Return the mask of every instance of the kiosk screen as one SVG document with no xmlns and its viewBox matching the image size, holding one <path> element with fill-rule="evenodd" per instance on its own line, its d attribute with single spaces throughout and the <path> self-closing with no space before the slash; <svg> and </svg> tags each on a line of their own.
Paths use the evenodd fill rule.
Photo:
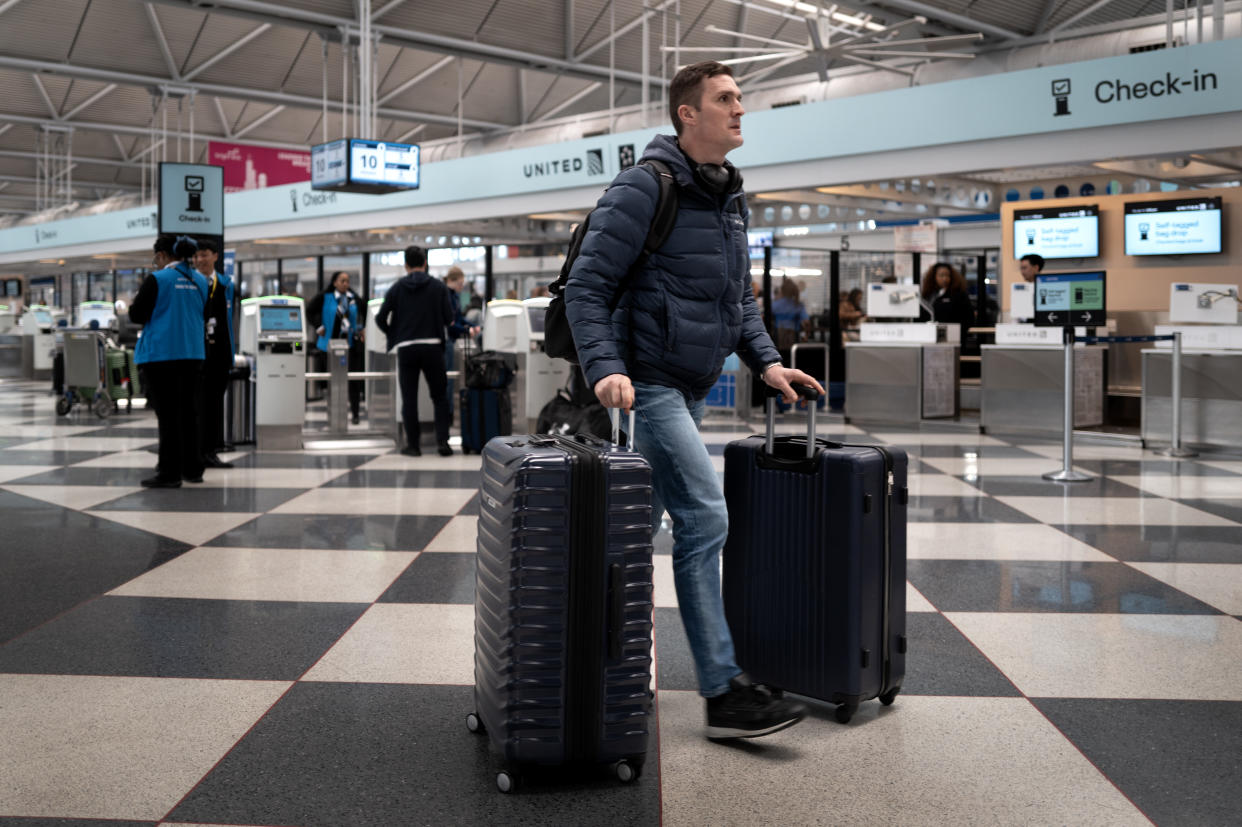
<svg viewBox="0 0 1242 827">
<path fill-rule="evenodd" d="M 301 333 L 303 329 L 300 308 L 287 306 L 261 306 L 259 310 L 259 327 L 261 333 L 282 333 L 291 331 Z"/>
<path fill-rule="evenodd" d="M 1105 324 L 1105 271 L 1100 271 L 1038 275 L 1035 284 L 1035 324 L 1042 326 L 1091 326 Z"/>
</svg>

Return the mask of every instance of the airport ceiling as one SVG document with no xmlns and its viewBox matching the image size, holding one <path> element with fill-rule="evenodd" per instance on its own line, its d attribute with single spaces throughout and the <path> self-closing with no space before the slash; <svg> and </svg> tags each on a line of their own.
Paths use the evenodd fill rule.
<svg viewBox="0 0 1242 827">
<path fill-rule="evenodd" d="M 1165 0 L 857 0 L 836 4 L 798 0 L 198 0 L 0 0 L 0 224 L 57 203 L 46 187 L 47 172 L 71 151 L 71 200 L 80 206 L 141 193 L 153 152 L 172 160 L 203 160 L 206 139 L 300 149 L 341 135 L 340 108 L 343 87 L 342 32 L 358 31 L 360 10 L 370 6 L 377 84 L 377 129 L 380 139 L 426 143 L 463 133 L 494 132 L 610 108 L 640 103 L 643 72 L 642 31 L 648 30 L 648 76 L 654 101 L 675 60 L 748 55 L 746 47 L 782 51 L 772 40 L 807 44 L 801 55 L 742 65 L 738 71 L 767 82 L 812 76 L 819 71 L 881 58 L 813 49 L 826 30 L 829 44 L 857 33 L 904 42 L 903 50 L 989 51 L 1111 26 L 1165 12 Z M 924 47 L 918 40 L 974 33 L 983 37 Z M 831 17 L 813 32 L 806 19 Z M 161 147 L 159 137 L 166 123 L 170 140 Z"/>
</svg>

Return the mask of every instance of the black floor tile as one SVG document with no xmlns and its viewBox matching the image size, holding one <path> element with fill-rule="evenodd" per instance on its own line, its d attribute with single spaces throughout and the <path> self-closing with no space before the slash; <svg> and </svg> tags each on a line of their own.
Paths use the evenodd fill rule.
<svg viewBox="0 0 1242 827">
<path fill-rule="evenodd" d="M 0 672 L 31 674 L 74 674 L 265 680 L 296 680 L 322 656 L 367 608 L 369 604 L 341 603 L 310 603 L 105 596 L 88 603 L 0 648 Z"/>
<path fill-rule="evenodd" d="M 1242 702 L 1164 700 L 1053 699 L 1036 698 L 1031 701 L 1152 821 L 1160 825 L 1216 825 L 1237 824 L 1242 810 L 1242 718 Z"/>
<path fill-rule="evenodd" d="M 967 443 L 953 445 L 909 445 L 907 449 L 924 458 L 957 458 L 972 455 L 978 458 L 1019 458 L 1024 459 L 1041 458 L 1041 455 L 1017 447 L 1006 445 L 982 445 Z"/>
<path fill-rule="evenodd" d="M 699 688 L 693 659 L 678 608 L 659 607 L 654 609 L 654 629 L 657 687 L 662 690 L 680 690 L 697 692 Z M 746 664 L 740 664 L 744 670 Z"/>
<path fill-rule="evenodd" d="M 433 552 L 420 554 L 394 582 L 380 598 L 378 602 L 474 604 L 475 591 L 475 553 L 449 553 Z"/>
<path fill-rule="evenodd" d="M 0 490 L 0 513 L 5 518 L 0 552 L 0 642 L 8 640 L 187 551 L 191 545 L 55 505 Z"/>
<path fill-rule="evenodd" d="M 1138 488 L 1100 476 L 1088 481 L 1076 482 L 1059 482 L 1043 479 L 1040 475 L 1030 476 L 983 476 L 976 480 L 960 477 L 991 496 L 1105 497 L 1127 497 L 1134 498 L 1155 496 Z"/>
<path fill-rule="evenodd" d="M 87 450 L 45 450 L 41 449 L 29 450 L 21 448 L 9 448 L 0 450 L 0 465 L 44 465 L 48 466 L 61 465 L 70 465 L 92 459 L 115 452 L 111 449 Z M 35 442 L 35 438 L 26 442 Z"/>
<path fill-rule="evenodd" d="M 1239 543 L 1242 544 L 1242 477 L 1239 477 L 1238 499 L 1178 499 L 1177 502 L 1232 521 L 1240 524 L 1236 531 L 1240 534 Z"/>
<path fill-rule="evenodd" d="M 211 546 L 265 548 L 296 548 L 421 551 L 449 521 L 449 516 L 411 516 L 389 515 L 358 516 L 336 515 L 265 514 L 228 531 L 206 544 Z"/>
<path fill-rule="evenodd" d="M 0 816 L 0 824 L 4 827 L 158 827 L 159 822 L 136 821 L 126 821 L 107 819 L 74 819 L 7 817 Z"/>
<path fill-rule="evenodd" d="M 153 454 L 150 468 L 109 468 L 87 467 L 64 467 L 23 478 L 9 481 L 11 484 L 72 486 L 76 485 L 138 487 L 141 481 L 154 475 L 154 468 L 157 460 Z"/>
<path fill-rule="evenodd" d="M 108 511 L 134 510 L 139 511 L 213 512 L 265 512 L 304 493 L 306 489 L 247 488 L 203 486 L 185 483 L 180 489 L 146 490 L 127 495 L 97 506 L 93 510 Z"/>
<path fill-rule="evenodd" d="M 1242 563 L 1242 541 L 1236 528 L 1217 526 L 1129 526 L 1088 525 L 1058 527 L 1068 534 L 1117 559 L 1128 562 L 1235 563 Z"/>
<path fill-rule="evenodd" d="M 1218 610 L 1130 567 L 1119 563 L 1042 561 L 934 560 L 908 560 L 908 579 L 941 612 L 1042 612 L 1087 613 L 1186 614 L 1220 615 Z"/>
<path fill-rule="evenodd" d="M 507 796 L 497 792 L 494 779 L 501 762 L 490 750 L 487 736 L 468 733 L 463 719 L 473 707 L 472 687 L 312 683 L 298 683 L 187 797 L 171 816 L 174 820 L 212 823 L 301 825 L 307 827 L 469 824 L 572 824 L 649 825 L 660 822 L 658 762 L 654 736 L 642 779 L 625 786 L 603 774 L 568 780 L 566 771 L 550 773 L 555 780 L 533 783 L 521 793 Z"/>
<path fill-rule="evenodd" d="M 908 506 L 908 521 L 913 522 L 1028 523 L 1039 522 L 1033 518 L 1009 506 L 987 497 L 921 496 L 910 498 Z"/>
<path fill-rule="evenodd" d="M 237 468 L 297 468 L 320 469 L 337 469 L 354 468 L 368 461 L 375 459 L 374 455 L 328 454 L 261 452 L 254 451 L 230 460 Z M 244 446 L 238 450 L 247 450 Z"/>
<path fill-rule="evenodd" d="M 902 687 L 902 694 L 915 695 L 1009 697 L 1021 694 L 1005 676 L 963 635 L 940 613 L 912 612 L 906 615 L 908 646 L 905 677 Z"/>
<path fill-rule="evenodd" d="M 479 499 L 477 494 L 467 501 L 457 513 L 460 516 L 479 516 Z"/>
<path fill-rule="evenodd" d="M 21 437 L 0 437 L 0 449 L 3 449 L 21 445 L 33 441 L 31 438 Z M 0 459 L 2 459 L 4 454 L 0 452 Z M 1 429 L 6 426 L 0 426 Z"/>
<path fill-rule="evenodd" d="M 1075 465 L 1091 472 L 1111 476 L 1162 475 L 1178 476 L 1216 476 L 1237 477 L 1242 481 L 1242 476 L 1230 471 L 1188 460 L 1173 461 L 1154 458 L 1139 460 L 1073 460 Z"/>
<path fill-rule="evenodd" d="M 350 487 L 443 488 L 478 489 L 480 484 L 480 470 L 406 470 L 356 469 L 324 484 L 324 487 Z"/>
</svg>

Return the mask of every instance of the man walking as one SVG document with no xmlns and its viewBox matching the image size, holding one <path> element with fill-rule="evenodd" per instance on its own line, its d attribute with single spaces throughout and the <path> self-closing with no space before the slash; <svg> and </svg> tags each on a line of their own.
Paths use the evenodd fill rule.
<svg viewBox="0 0 1242 827">
<path fill-rule="evenodd" d="M 740 173 L 725 157 L 741 144 L 742 95 L 727 65 L 706 61 L 680 70 L 669 87 L 670 114 L 677 136 L 657 135 L 642 155 L 668 165 L 676 182 L 679 209 L 670 239 L 634 270 L 657 205 L 659 185 L 651 168 L 640 166 L 623 171 L 600 199 L 567 282 L 566 307 L 582 368 L 604 406 L 636 409 L 635 445 L 653 467 L 653 526 L 666 508 L 673 520 L 675 584 L 681 612 L 706 707 L 708 738 L 757 737 L 796 724 L 807 712 L 802 704 L 773 696 L 766 688 L 752 683 L 737 664 L 720 592 L 719 555 L 728 533 L 728 514 L 721 484 L 698 430 L 707 397 L 730 353 L 736 351 L 746 364 L 790 403 L 796 400 L 791 381 L 823 389 L 810 375 L 783 367 L 777 350 L 765 330 L 751 290 L 746 229 L 748 217 Z M 612 300 L 623 280 L 626 287 L 614 312 Z"/>
</svg>

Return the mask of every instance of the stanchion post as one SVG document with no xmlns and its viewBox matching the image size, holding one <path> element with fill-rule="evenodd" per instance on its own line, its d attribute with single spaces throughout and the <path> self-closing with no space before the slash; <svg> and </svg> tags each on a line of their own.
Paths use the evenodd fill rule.
<svg viewBox="0 0 1242 827">
<path fill-rule="evenodd" d="M 1063 436 L 1063 468 L 1059 471 L 1046 473 L 1041 476 L 1045 479 L 1062 482 L 1071 482 L 1088 481 L 1094 478 L 1090 475 L 1073 469 L 1072 445 L 1074 418 L 1074 354 L 1075 330 L 1071 325 L 1064 328 L 1064 413 Z"/>
<path fill-rule="evenodd" d="M 1182 399 L 1181 380 L 1181 358 L 1182 354 L 1181 331 L 1174 331 L 1171 362 L 1171 377 L 1172 409 L 1171 413 L 1172 425 L 1170 448 L 1156 452 L 1161 455 L 1177 458 L 1193 457 L 1199 455 L 1194 451 L 1183 447 L 1181 441 L 1181 403 Z"/>
</svg>

